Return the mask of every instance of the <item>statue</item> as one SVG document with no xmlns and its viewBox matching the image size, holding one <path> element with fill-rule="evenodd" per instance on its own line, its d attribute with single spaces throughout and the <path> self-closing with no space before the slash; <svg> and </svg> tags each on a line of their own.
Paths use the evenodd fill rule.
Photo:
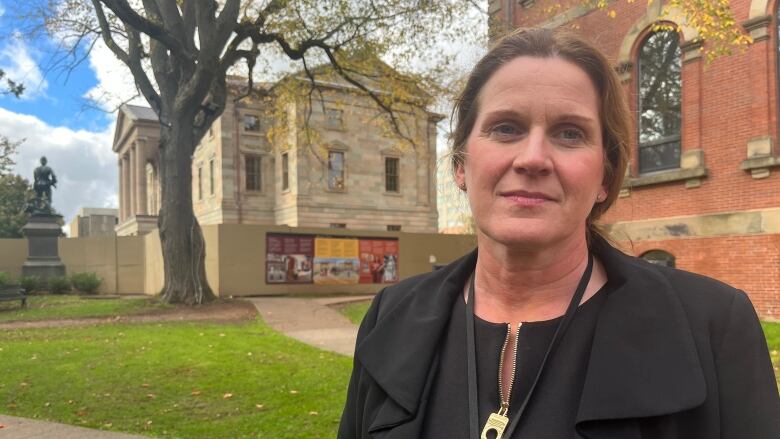
<svg viewBox="0 0 780 439">
<path fill-rule="evenodd" d="M 35 194 L 35 198 L 29 200 L 25 211 L 31 214 L 46 214 L 51 215 L 56 213 L 52 206 L 52 187 L 56 187 L 57 180 L 53 170 L 47 166 L 47 160 L 45 156 L 40 159 L 41 165 L 34 170 L 34 182 L 33 187 Z"/>
</svg>

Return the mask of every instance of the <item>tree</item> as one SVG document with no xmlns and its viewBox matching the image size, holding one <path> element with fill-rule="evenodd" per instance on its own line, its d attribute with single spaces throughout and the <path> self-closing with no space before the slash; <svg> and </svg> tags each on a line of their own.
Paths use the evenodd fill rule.
<svg viewBox="0 0 780 439">
<path fill-rule="evenodd" d="M 17 82 L 7 77 L 5 71 L 2 69 L 0 69 L 0 81 L 4 81 L 5 83 L 0 90 L 0 95 L 6 95 L 10 94 L 19 97 L 23 92 L 25 88 L 23 84 Z"/>
<path fill-rule="evenodd" d="M 12 158 L 12 155 L 15 154 L 18 147 L 23 141 L 13 141 L 3 135 L 0 135 L 0 177 L 10 172 L 11 168 L 15 163 Z"/>
<path fill-rule="evenodd" d="M 19 14 L 28 18 L 32 30 L 44 31 L 65 44 L 70 61 L 83 59 L 79 54 L 89 49 L 99 37 L 131 72 L 138 90 L 157 114 L 161 124 L 160 157 L 161 206 L 158 223 L 162 245 L 165 279 L 162 298 L 166 302 L 203 303 L 214 297 L 205 277 L 204 239 L 193 211 L 191 187 L 193 152 L 212 123 L 224 111 L 227 95 L 226 75 L 240 66 L 247 78 L 247 95 L 254 91 L 255 65 L 280 56 L 298 65 L 297 70 L 309 75 L 312 65 L 327 63 L 339 78 L 366 95 L 384 112 L 391 127 L 403 137 L 403 130 L 395 109 L 408 105 L 407 87 L 391 88 L 380 93 L 365 84 L 376 72 L 374 62 L 367 66 L 356 60 L 385 56 L 407 65 L 436 39 L 453 39 L 469 30 L 458 26 L 459 19 L 472 4 L 456 0 L 431 1 L 419 0 L 263 0 L 40 0 L 25 5 Z M 434 85 L 433 77 L 442 72 L 452 57 L 441 56 L 426 73 L 399 75 L 399 80 Z"/>
<path fill-rule="evenodd" d="M 32 196 L 32 191 L 29 182 L 21 176 L 15 175 L 0 175 L 0 238 L 19 238 L 23 237 L 22 228 L 26 223 L 27 219 L 26 213 L 24 212 L 27 200 Z"/>
</svg>

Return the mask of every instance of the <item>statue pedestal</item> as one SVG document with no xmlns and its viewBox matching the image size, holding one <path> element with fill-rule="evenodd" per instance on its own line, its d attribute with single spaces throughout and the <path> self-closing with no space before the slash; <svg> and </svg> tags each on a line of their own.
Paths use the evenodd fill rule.
<svg viewBox="0 0 780 439">
<path fill-rule="evenodd" d="M 62 234 L 61 226 L 62 222 L 62 216 L 50 214 L 35 214 L 30 216 L 28 222 L 22 229 L 28 240 L 28 257 L 22 268 L 22 276 L 37 276 L 43 279 L 56 276 L 65 276 L 65 267 L 58 255 L 58 239 Z"/>
</svg>

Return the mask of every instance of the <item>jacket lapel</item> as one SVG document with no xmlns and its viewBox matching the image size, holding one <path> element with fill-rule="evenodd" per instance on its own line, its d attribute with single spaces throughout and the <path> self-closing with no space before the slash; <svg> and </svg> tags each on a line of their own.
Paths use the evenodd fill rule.
<svg viewBox="0 0 780 439">
<path fill-rule="evenodd" d="M 392 309 L 382 308 L 392 304 L 380 304 L 380 313 L 375 327 L 357 348 L 355 356 L 367 372 L 388 396 L 369 428 L 373 432 L 401 425 L 414 419 L 422 399 L 432 382 L 431 374 L 435 372 L 435 360 L 441 336 L 448 323 L 453 304 L 474 267 L 476 260 L 476 252 L 472 252 L 452 264 L 433 273 L 405 294 Z M 393 434 L 382 437 L 418 437 L 403 429 L 393 428 Z M 419 423 L 412 423 L 408 427 L 420 428 Z"/>
<path fill-rule="evenodd" d="M 603 241 L 599 240 L 592 245 L 606 267 L 608 278 L 620 286 L 609 295 L 600 313 L 595 333 L 577 419 L 577 429 L 587 437 L 640 437 L 636 422 L 619 421 L 676 413 L 703 404 L 706 397 L 706 385 L 690 326 L 680 301 L 672 286 L 656 267 L 628 256 L 612 248 Z M 621 434 L 597 434 L 613 430 L 623 430 Z M 612 420 L 612 422 L 592 422 L 600 420 Z M 631 429 L 637 434 L 627 435 Z"/>
</svg>

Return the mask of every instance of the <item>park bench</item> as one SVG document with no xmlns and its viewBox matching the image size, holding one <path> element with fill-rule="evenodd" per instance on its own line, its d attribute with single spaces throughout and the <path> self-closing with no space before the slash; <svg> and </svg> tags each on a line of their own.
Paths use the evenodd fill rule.
<svg viewBox="0 0 780 439">
<path fill-rule="evenodd" d="M 26 306 L 26 301 L 27 297 L 24 293 L 24 290 L 17 285 L 0 285 L 0 302 L 5 301 L 11 301 L 20 300 L 22 308 Z"/>
</svg>

